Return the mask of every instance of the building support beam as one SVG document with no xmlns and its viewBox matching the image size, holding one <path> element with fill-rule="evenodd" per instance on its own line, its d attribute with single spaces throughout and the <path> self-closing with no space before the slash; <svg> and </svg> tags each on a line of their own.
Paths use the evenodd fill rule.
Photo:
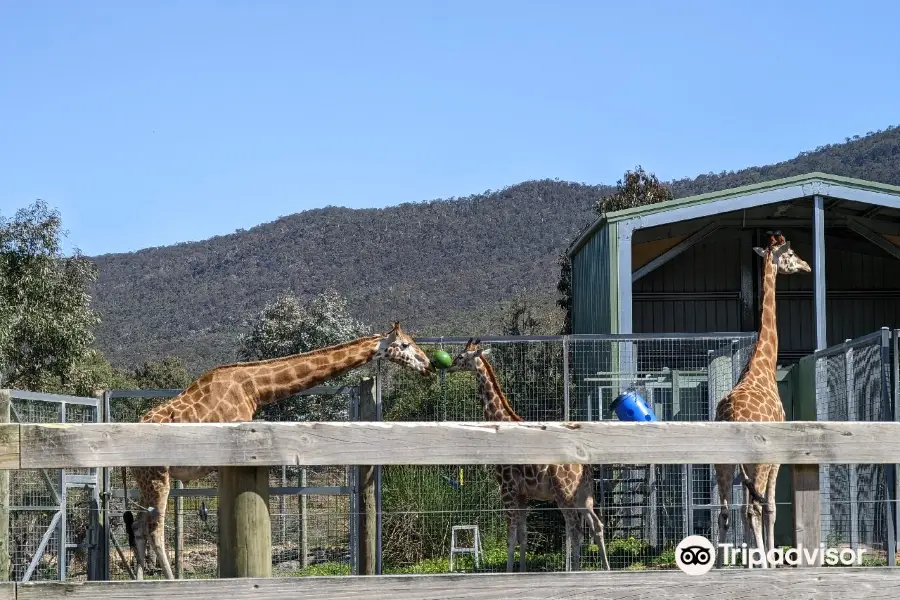
<svg viewBox="0 0 900 600">
<path fill-rule="evenodd" d="M 618 326 L 617 333 L 626 334 L 633 334 L 633 310 L 632 261 L 632 239 L 635 226 L 630 222 L 620 222 L 617 227 L 618 235 L 617 243 L 618 247 Z M 637 373 L 637 365 L 636 346 L 633 341 L 623 340 L 614 345 L 618 360 L 614 360 L 613 364 L 618 364 L 620 392 L 625 392 L 634 386 Z"/>
<path fill-rule="evenodd" d="M 878 234 L 854 219 L 848 219 L 847 228 L 856 233 L 895 258 L 900 259 L 900 248 L 887 240 Z"/>
<path fill-rule="evenodd" d="M 618 256 L 617 274 L 618 300 L 618 327 L 614 333 L 633 334 L 632 323 L 633 283 L 632 272 L 632 240 L 634 228 L 634 224 L 626 221 L 618 224 L 617 252 Z"/>
<path fill-rule="evenodd" d="M 689 236 L 668 250 L 664 252 L 643 266 L 633 272 L 632 277 L 632 282 L 639 280 L 654 270 L 662 266 L 701 241 L 717 230 L 719 226 L 718 222 L 713 222 L 706 225 Z"/>
<path fill-rule="evenodd" d="M 821 350 L 827 348 L 825 265 L 825 217 L 824 200 L 822 196 L 816 195 L 814 199 L 813 222 L 813 234 L 814 256 L 813 260 L 814 290 L 814 311 L 816 338 L 816 350 Z"/>
</svg>

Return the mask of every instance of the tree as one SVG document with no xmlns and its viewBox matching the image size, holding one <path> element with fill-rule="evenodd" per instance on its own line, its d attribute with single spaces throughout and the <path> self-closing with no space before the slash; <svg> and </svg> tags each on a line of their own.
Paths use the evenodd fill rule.
<svg viewBox="0 0 900 600">
<path fill-rule="evenodd" d="M 183 359 L 175 356 L 167 356 L 159 361 L 147 360 L 136 368 L 133 375 L 136 384 L 139 389 L 184 389 L 192 382 L 192 378 L 187 371 Z"/>
<path fill-rule="evenodd" d="M 285 293 L 266 305 L 255 317 L 250 325 L 248 333 L 241 338 L 239 355 L 242 360 L 260 360 L 307 352 L 335 344 L 351 341 L 367 334 L 367 328 L 349 313 L 346 300 L 334 290 L 328 289 L 304 303 L 292 294 Z M 345 397 L 326 397 L 300 396 L 263 407 L 260 412 L 262 419 L 282 421 L 307 420 L 338 420 L 346 415 L 347 401 Z M 328 381 L 328 385 L 346 385 L 353 376 L 349 373 Z"/>
<path fill-rule="evenodd" d="M 91 308 L 88 287 L 96 278 L 96 267 L 76 249 L 71 256 L 64 256 L 61 250 L 61 219 L 59 213 L 39 200 L 27 208 L 18 210 L 11 220 L 0 215 L 0 376 L 5 386 L 36 391 L 52 391 L 73 386 L 73 381 L 80 378 L 78 367 L 94 360 L 88 352 L 94 340 L 92 329 L 100 320 Z"/>
<path fill-rule="evenodd" d="M 595 204 L 595 211 L 602 216 L 614 211 L 653 204 L 673 199 L 673 195 L 671 190 L 659 181 L 655 174 L 645 172 L 639 164 L 635 171 L 626 171 L 624 179 L 620 179 L 614 192 L 603 197 Z"/>
<path fill-rule="evenodd" d="M 623 178 L 618 181 L 615 191 L 600 198 L 594 205 L 594 210 L 599 216 L 604 217 L 611 212 L 668 201 L 674 197 L 671 189 L 660 182 L 655 174 L 646 172 L 639 164 L 634 171 L 627 170 Z M 558 297 L 557 304 L 564 312 L 563 324 L 561 334 L 572 334 L 572 267 L 570 258 L 564 253 L 557 258 L 560 273 L 557 284 Z"/>
</svg>

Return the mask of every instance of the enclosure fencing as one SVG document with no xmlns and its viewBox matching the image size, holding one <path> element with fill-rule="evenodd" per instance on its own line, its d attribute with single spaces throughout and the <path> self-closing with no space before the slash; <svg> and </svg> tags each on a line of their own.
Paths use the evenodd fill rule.
<svg viewBox="0 0 900 600">
<path fill-rule="evenodd" d="M 650 403 L 660 421 L 710 421 L 718 401 L 736 382 L 755 343 L 756 333 L 724 333 L 704 335 L 659 334 L 486 337 L 481 340 L 511 406 L 526 421 L 595 421 L 613 418 L 609 405 L 622 391 L 634 389 Z M 493 467 L 480 465 L 386 466 L 377 471 L 380 503 L 380 573 L 449 572 L 451 556 L 455 571 L 505 571 L 507 526 Z M 712 465 L 605 465 L 594 465 L 595 504 L 606 527 L 607 550 L 612 568 L 674 568 L 674 546 L 688 534 L 711 535 L 717 501 Z M 445 373 L 429 381 L 389 363 L 380 364 L 376 388 L 383 421 L 480 421 L 485 419 L 474 376 L 464 372 Z M 568 557 L 563 516 L 553 502 L 531 502 L 528 520 L 528 570 L 565 571 Z M 441 348 L 453 356 L 461 351 L 468 338 L 422 338 L 415 340 L 427 352 Z M 598 548 L 587 535 L 581 554 L 581 569 L 595 569 L 601 566 Z M 456 555 L 455 546 L 473 547 L 475 530 L 479 533 L 478 565 L 474 551 Z"/>
<path fill-rule="evenodd" d="M 900 355 L 898 348 L 900 330 L 883 329 L 814 353 L 817 420 L 846 421 L 899 421 L 896 404 Z M 897 478 L 895 464 L 830 464 L 820 466 L 822 539 L 829 547 L 846 546 L 866 549 L 869 555 L 890 566 L 894 566 L 896 559 Z"/>
<path fill-rule="evenodd" d="M 8 483 L 9 541 L 9 579 L 22 582 L 56 580 L 87 580 L 89 563 L 88 552 L 95 543 L 91 509 L 99 499 L 98 468 L 76 469 L 23 469 L 10 471 Z M 9 414 L 4 416 L 10 423 L 99 423 L 99 399 L 93 398 L 13 390 L 0 390 L 9 405 Z"/>
<path fill-rule="evenodd" d="M 598 421 L 616 418 L 608 405 L 622 392 L 632 389 L 647 399 L 660 421 L 711 421 L 718 401 L 734 387 L 755 345 L 756 333 L 725 333 L 702 335 L 655 334 L 487 337 L 481 339 L 511 407 L 526 421 Z M 506 519 L 492 465 L 416 465 L 412 456 L 409 464 L 375 467 L 377 526 L 376 573 L 449 573 L 451 571 L 506 571 Z M 85 579 L 90 571 L 89 553 L 98 548 L 106 555 L 105 566 L 91 578 L 130 579 L 134 563 L 122 522 L 123 510 L 141 511 L 135 481 L 117 469 L 17 470 L 10 475 L 10 532 L 11 578 L 20 581 Z M 698 534 L 715 540 L 719 502 L 712 464 L 606 464 L 592 465 L 596 507 L 606 527 L 607 549 L 612 569 L 674 569 L 674 546 L 687 535 Z M 360 489 L 357 466 L 275 466 L 269 471 L 274 572 L 275 576 L 339 575 L 359 573 Z M 900 331 L 884 330 L 814 353 L 816 419 L 832 421 L 895 421 Z M 894 465 L 826 465 L 820 466 L 822 542 L 864 548 L 894 565 L 897 485 Z M 383 360 L 373 367 L 375 421 L 483 421 L 485 416 L 473 373 L 445 371 L 428 379 Z M 166 542 L 178 578 L 215 578 L 218 552 L 217 472 L 172 490 L 166 517 Z M 13 391 L 9 420 L 24 423 L 85 422 L 136 423 L 144 413 L 182 390 L 113 390 L 96 399 Z M 311 389 L 279 404 L 281 412 L 261 415 L 271 420 L 360 421 L 360 387 L 349 385 Z M 528 524 L 528 571 L 564 571 L 568 560 L 563 517 L 553 502 L 530 502 Z M 426 353 L 440 348 L 455 356 L 468 338 L 417 338 Z M 600 569 L 599 550 L 585 534 L 580 569 Z M 735 480 L 732 523 L 742 523 L 743 488 Z M 732 527 L 732 544 L 750 541 L 742 527 Z"/>
<path fill-rule="evenodd" d="M 270 470 L 270 508 L 272 532 L 273 573 L 279 576 L 295 576 L 307 574 L 350 574 L 354 563 L 352 537 L 357 513 L 351 506 L 351 488 L 355 471 L 352 467 L 318 466 L 313 467 L 273 466 Z M 188 482 L 186 487 L 175 481 L 170 495 L 165 524 L 167 551 L 175 557 L 172 566 L 177 578 L 215 578 L 217 573 L 218 547 L 218 471 L 203 478 Z M 109 555 L 107 579 L 131 579 L 134 574 L 133 556 L 129 548 L 122 516 L 126 509 L 125 488 L 128 493 L 127 509 L 136 514 L 145 509 L 138 504 L 139 490 L 128 469 L 124 485 L 120 469 L 104 469 L 104 489 L 108 490 Z M 302 392 L 280 403 L 281 420 L 317 420 L 344 421 L 349 419 L 357 392 L 356 386 L 330 387 L 323 386 Z M 145 412 L 181 392 L 175 390 L 114 390 L 104 394 L 103 403 L 107 422 L 126 423 L 138 422 Z M 325 563 L 327 569 L 315 569 Z"/>
</svg>

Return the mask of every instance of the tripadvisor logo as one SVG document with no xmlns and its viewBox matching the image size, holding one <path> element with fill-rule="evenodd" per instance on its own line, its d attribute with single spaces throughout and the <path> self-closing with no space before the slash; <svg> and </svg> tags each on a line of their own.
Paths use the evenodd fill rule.
<svg viewBox="0 0 900 600">
<path fill-rule="evenodd" d="M 675 562 L 681 570 L 690 575 L 701 575 L 710 571 L 715 561 L 717 554 L 721 553 L 723 566 L 745 566 L 751 568 L 765 568 L 781 565 L 798 566 L 839 565 L 846 566 L 861 565 L 865 549 L 837 548 L 825 548 L 825 543 L 811 550 L 800 545 L 795 548 L 775 548 L 766 553 L 757 548 L 748 548 L 746 542 L 739 547 L 733 544 L 721 543 L 715 546 L 704 536 L 693 535 L 685 538 L 677 546 L 675 552 Z"/>
</svg>

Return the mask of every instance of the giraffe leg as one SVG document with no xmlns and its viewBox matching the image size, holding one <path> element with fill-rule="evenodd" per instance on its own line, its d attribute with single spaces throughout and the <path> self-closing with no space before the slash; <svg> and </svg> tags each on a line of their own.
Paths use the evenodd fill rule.
<svg viewBox="0 0 900 600">
<path fill-rule="evenodd" d="M 519 572 L 522 573 L 526 572 L 527 546 L 527 521 L 526 502 L 524 498 L 520 498 L 520 506 L 518 512 L 518 526 L 517 530 L 518 535 L 519 555 Z"/>
<path fill-rule="evenodd" d="M 583 540 L 582 521 L 582 516 L 575 508 L 567 507 L 563 509 L 566 527 L 567 544 L 570 550 L 571 562 L 570 566 L 572 571 L 580 571 L 580 557 L 581 545 Z"/>
<path fill-rule="evenodd" d="M 157 566 L 162 567 L 165 575 L 168 580 L 173 580 L 174 576 L 165 548 L 164 514 L 158 516 L 156 529 L 152 531 L 150 538 L 157 560 Z"/>
<path fill-rule="evenodd" d="M 756 548 L 762 555 L 761 559 L 763 568 L 767 567 L 766 552 L 767 552 L 763 537 L 763 506 L 761 502 L 751 494 L 749 494 L 746 514 L 753 536 Z M 764 465 L 751 465 L 746 467 L 747 476 L 759 494 L 766 489 L 769 469 Z"/>
<path fill-rule="evenodd" d="M 518 524 L 518 519 L 514 509 L 508 509 L 508 535 L 507 572 L 512 574 L 514 561 Z"/>
<path fill-rule="evenodd" d="M 718 539 L 720 544 L 727 543 L 729 534 L 730 514 L 733 493 L 732 490 L 732 485 L 734 473 L 734 465 L 717 464 L 715 467 L 717 486 L 721 504 L 720 513 L 718 519 Z M 723 558 L 722 554 L 717 552 L 716 563 L 716 568 L 722 568 L 723 564 Z"/>
<path fill-rule="evenodd" d="M 771 552 L 774 548 L 774 536 L 776 513 L 776 503 L 775 499 L 776 485 L 776 481 L 780 465 L 770 465 L 767 479 L 766 504 L 765 511 L 767 532 L 767 551 Z"/>
<path fill-rule="evenodd" d="M 593 511 L 593 498 L 589 497 L 585 499 L 585 504 L 581 511 L 584 519 L 587 523 L 590 531 L 591 536 L 599 549 L 604 570 L 610 571 L 610 568 L 605 543 L 604 525 L 598 515 Z"/>
</svg>

